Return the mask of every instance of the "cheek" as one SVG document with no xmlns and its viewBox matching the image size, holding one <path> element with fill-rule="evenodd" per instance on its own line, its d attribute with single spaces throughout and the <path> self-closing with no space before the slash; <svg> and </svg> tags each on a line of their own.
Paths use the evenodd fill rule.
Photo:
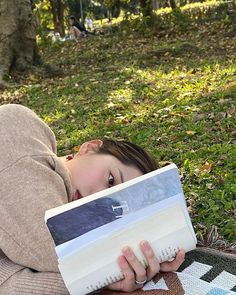
<svg viewBox="0 0 236 295">
<path fill-rule="evenodd" d="M 96 174 L 93 174 L 92 178 L 93 178 L 91 183 L 89 185 L 90 189 L 89 194 L 95 193 L 97 192 L 108 188 L 108 182 L 104 177 L 104 175 L 98 174 L 100 175 Z"/>
<path fill-rule="evenodd" d="M 89 183 L 95 185 L 104 183 L 104 176 L 101 172 L 97 171 L 94 169 L 95 170 L 90 169 L 88 172 L 86 179 L 87 179 L 87 183 Z"/>
<path fill-rule="evenodd" d="M 83 189 L 83 190 L 86 195 L 91 194 L 105 188 L 105 180 L 104 173 L 103 173 L 95 168 L 97 167 L 90 166 L 90 168 L 84 169 L 78 176 L 78 183 L 80 184 L 80 188 Z"/>
</svg>

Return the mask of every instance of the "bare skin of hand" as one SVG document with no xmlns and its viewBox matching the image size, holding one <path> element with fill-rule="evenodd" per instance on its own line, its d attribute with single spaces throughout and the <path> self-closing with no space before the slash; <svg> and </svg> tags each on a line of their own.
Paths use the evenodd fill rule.
<svg viewBox="0 0 236 295">
<path fill-rule="evenodd" d="M 180 250 L 177 254 L 174 260 L 170 262 L 164 262 L 160 264 L 153 251 L 151 247 L 147 241 L 142 241 L 140 244 L 140 248 L 147 262 L 148 267 L 145 268 L 141 262 L 137 258 L 131 248 L 127 246 L 122 249 L 122 255 L 118 257 L 118 263 L 120 268 L 124 275 L 124 279 L 121 280 L 108 286 L 108 289 L 113 290 L 125 292 L 130 292 L 134 291 L 143 287 L 143 284 L 138 284 L 134 281 L 148 281 L 152 279 L 157 273 L 162 272 L 172 272 L 177 270 L 184 260 L 185 254 L 184 250 Z"/>
</svg>

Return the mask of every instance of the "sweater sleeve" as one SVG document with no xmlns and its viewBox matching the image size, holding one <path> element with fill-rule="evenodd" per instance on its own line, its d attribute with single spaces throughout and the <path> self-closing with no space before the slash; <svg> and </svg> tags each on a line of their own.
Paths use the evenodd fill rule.
<svg viewBox="0 0 236 295">
<path fill-rule="evenodd" d="M 60 274 L 55 272 L 36 272 L 13 263 L 7 258 L 2 258 L 0 261 L 0 294 L 17 295 L 33 295 L 31 294 L 40 295 L 65 295 L 69 294 L 65 286 Z"/>
<path fill-rule="evenodd" d="M 55 246 L 44 221 L 44 215 L 46 210 L 67 203 L 71 194 L 71 184 L 68 172 L 56 155 L 56 143 L 54 135 L 50 128 L 30 110 L 22 106 L 14 105 L 8 105 L 4 106 L 0 106 L 0 136 L 2 143 L 0 146 L 0 248 L 13 264 L 19 265 L 24 268 L 17 275 L 17 277 L 26 273 L 35 277 L 45 276 L 41 272 L 52 274 L 58 272 L 57 259 L 54 247 Z M 5 282 L 12 279 L 5 277 Z M 35 272 L 30 272 L 31 268 Z M 0 294 L 9 294 L 4 292 Z"/>
<path fill-rule="evenodd" d="M 56 141 L 55 136 L 51 129 L 31 110 L 23 106 L 11 104 L 7 105 L 0 106 L 0 137 L 2 143 L 0 147 L 0 171 L 11 165 L 15 162 L 21 158 L 25 156 L 32 156 L 36 154 L 42 154 L 40 155 L 50 154 L 52 155 L 56 153 Z"/>
</svg>

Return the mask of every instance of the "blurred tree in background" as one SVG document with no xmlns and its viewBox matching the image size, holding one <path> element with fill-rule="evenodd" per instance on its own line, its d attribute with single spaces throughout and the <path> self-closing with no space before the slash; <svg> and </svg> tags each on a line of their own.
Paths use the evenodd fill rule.
<svg viewBox="0 0 236 295">
<path fill-rule="evenodd" d="M 151 25 L 158 29 L 163 20 L 183 28 L 184 29 L 188 20 L 198 21 L 209 16 L 222 19 L 233 18 L 235 14 L 235 6 L 229 8 L 230 3 L 236 3 L 233 1 L 208 1 L 205 6 L 199 3 L 185 10 L 180 7 L 196 0 L 93 0 L 23 0 L 19 2 L 11 0 L 1 0 L 0 11 L 0 84 L 12 69 L 17 69 L 23 71 L 31 65 L 37 64 L 40 60 L 38 53 L 36 41 L 36 33 L 41 40 L 46 40 L 50 33 L 63 37 L 68 29 L 68 16 L 73 15 L 83 23 L 88 16 L 94 20 L 101 20 L 107 18 L 111 19 L 122 16 L 124 20 L 134 15 L 140 28 L 143 25 Z M 168 14 L 158 14 L 159 9 L 168 7 Z M 18 11 L 22 11 L 21 15 Z"/>
<path fill-rule="evenodd" d="M 64 11 L 65 3 L 62 1 L 64 0 L 50 0 L 49 3 L 50 1 L 52 16 L 53 18 L 54 30 L 59 33 L 61 37 L 64 37 L 65 35 L 64 18 Z"/>
<path fill-rule="evenodd" d="M 36 42 L 36 30 L 37 24 L 35 16 L 32 11 L 34 4 L 29 0 L 16 1 L 12 0 L 1 0 L 0 7 L 0 86 L 5 84 L 5 82 L 10 70 L 18 70 L 19 72 L 23 72 L 33 65 L 36 65 L 40 59 L 38 54 L 38 50 Z"/>
</svg>

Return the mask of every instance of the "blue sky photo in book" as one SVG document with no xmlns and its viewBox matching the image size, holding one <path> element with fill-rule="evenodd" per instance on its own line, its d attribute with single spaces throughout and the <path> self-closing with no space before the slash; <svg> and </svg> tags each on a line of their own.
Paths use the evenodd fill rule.
<svg viewBox="0 0 236 295">
<path fill-rule="evenodd" d="M 182 193 L 182 189 L 177 168 L 174 168 L 131 185 L 108 195 L 89 202 L 54 216 L 47 220 L 47 225 L 54 240 L 56 246 L 71 240 L 103 225 L 113 222 L 126 215 L 137 211 L 167 198 L 173 197 L 175 195 Z"/>
</svg>

